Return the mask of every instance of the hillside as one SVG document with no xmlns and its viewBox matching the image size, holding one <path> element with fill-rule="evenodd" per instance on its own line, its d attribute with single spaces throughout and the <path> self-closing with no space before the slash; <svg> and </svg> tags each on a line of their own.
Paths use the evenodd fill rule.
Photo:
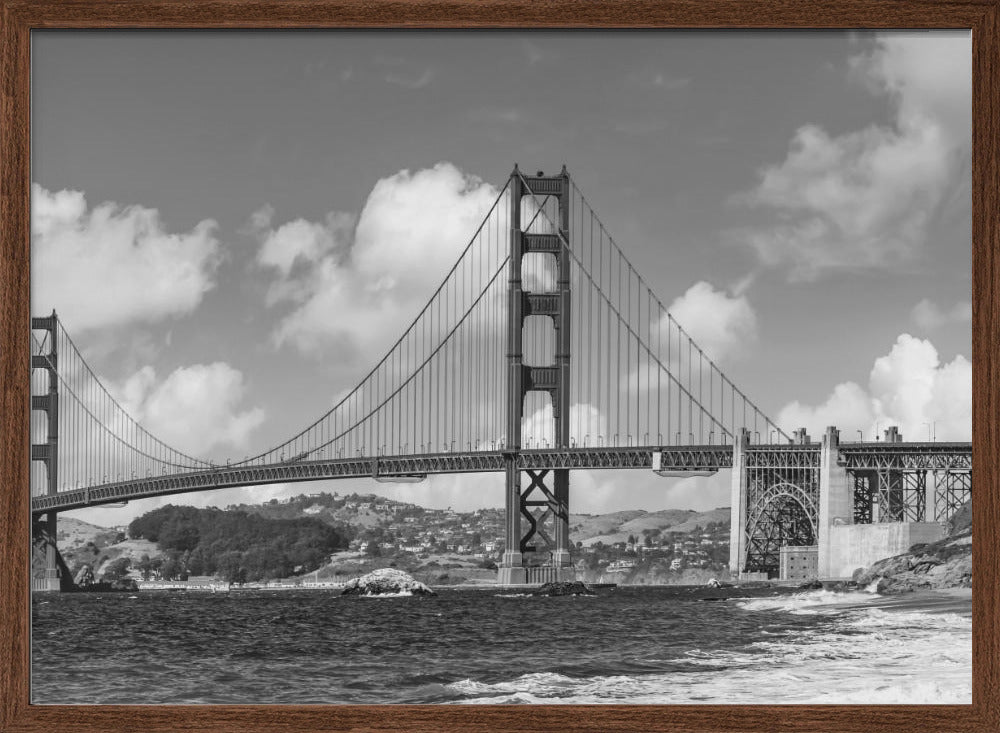
<svg viewBox="0 0 1000 733">
<path fill-rule="evenodd" d="M 254 577 L 271 578 L 309 575 L 314 581 L 340 580 L 380 567 L 397 567 L 408 570 L 425 582 L 442 583 L 493 579 L 504 545 L 504 510 L 492 508 L 460 513 L 449 509 L 431 509 L 370 494 L 311 493 L 257 505 L 245 504 L 210 510 L 174 507 L 154 511 L 132 522 L 129 539 L 116 532 L 68 518 L 60 519 L 60 547 L 74 575 L 82 565 L 89 565 L 98 579 L 104 574 L 159 578 L 232 572 L 236 564 L 247 568 Z M 632 558 L 630 571 L 612 572 L 606 580 L 643 583 L 643 578 L 680 578 L 682 572 L 716 573 L 728 551 L 728 509 L 722 508 L 703 512 L 688 510 L 626 510 L 599 515 L 573 514 L 570 519 L 570 538 L 577 567 L 599 577 L 608 566 Z M 301 543 L 289 542 L 279 551 L 269 550 L 257 522 L 287 526 L 307 521 L 328 527 L 344 541 L 321 558 L 313 552 L 305 559 Z M 249 536 L 223 551 L 220 545 L 205 556 L 204 541 L 217 545 L 216 525 L 232 523 L 234 515 L 246 518 L 236 522 L 241 528 L 257 527 Z M 235 564 L 232 553 L 236 551 L 245 562 Z M 221 555 L 228 554 L 224 570 Z"/>
<path fill-rule="evenodd" d="M 60 517 L 57 522 L 57 541 L 59 549 L 69 568 L 74 569 L 86 564 L 94 568 L 98 568 L 122 554 L 122 548 L 116 547 L 124 538 L 123 534 L 113 529 L 102 527 L 69 517 Z"/>
<path fill-rule="evenodd" d="M 293 519 L 311 517 L 336 527 L 371 528 L 391 522 L 397 514 L 409 515 L 422 513 L 424 509 L 416 505 L 393 501 L 373 494 L 363 495 L 356 494 L 344 495 L 335 492 L 331 494 L 321 493 L 305 494 L 281 501 L 275 499 L 263 504 L 243 504 L 226 507 L 231 511 L 242 511 L 271 519 Z"/>
<path fill-rule="evenodd" d="M 585 541 L 593 537 L 605 536 L 615 532 L 623 524 L 641 517 L 649 513 L 642 510 L 629 510 L 597 515 L 570 515 L 570 531 L 573 541 Z"/>
<path fill-rule="evenodd" d="M 61 551 L 78 548 L 91 543 L 103 546 L 113 543 L 118 533 L 114 530 L 102 527 L 69 517 L 60 517 L 57 522 L 57 537 Z"/>
<path fill-rule="evenodd" d="M 373 494 L 307 494 L 261 505 L 241 505 L 228 508 L 272 518 L 290 519 L 308 516 L 344 529 L 352 538 L 350 551 L 337 553 L 312 576 L 316 581 L 340 580 L 381 567 L 404 568 L 426 583 L 482 582 L 492 579 L 504 545 L 503 511 L 491 508 L 468 512 L 426 508 Z M 690 510 L 626 510 L 597 515 L 575 514 L 570 516 L 570 540 L 578 570 L 596 578 L 619 582 L 681 582 L 681 578 L 697 580 L 717 576 L 728 562 L 729 509 L 723 508 L 702 512 Z M 606 568 L 622 561 L 631 569 L 606 572 Z"/>
<path fill-rule="evenodd" d="M 273 579 L 318 570 L 334 551 L 346 549 L 349 540 L 345 533 L 313 517 L 271 518 L 243 511 L 168 505 L 149 512 L 131 522 L 128 528 L 130 539 L 152 541 L 167 555 L 156 568 L 149 564 L 141 569 L 147 573 L 156 569 L 164 579 L 185 578 L 189 575 L 215 575 L 231 582 L 241 582 Z"/>
<path fill-rule="evenodd" d="M 593 547 L 597 542 L 607 546 L 627 542 L 630 535 L 641 540 L 646 534 L 659 535 L 665 533 L 688 534 L 712 524 L 730 524 L 730 508 L 717 508 L 703 512 L 698 512 L 691 510 L 665 510 L 650 512 L 639 510 L 592 516 L 571 516 L 570 536 L 573 542 L 582 542 L 584 547 Z"/>
</svg>

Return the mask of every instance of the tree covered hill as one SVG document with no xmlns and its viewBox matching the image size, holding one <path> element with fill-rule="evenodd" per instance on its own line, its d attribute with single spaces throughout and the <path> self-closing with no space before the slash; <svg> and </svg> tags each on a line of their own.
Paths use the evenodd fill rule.
<svg viewBox="0 0 1000 733">
<path fill-rule="evenodd" d="M 128 527 L 129 538 L 154 541 L 164 554 L 157 569 L 160 575 L 167 578 L 191 575 L 218 575 L 232 582 L 240 582 L 285 577 L 314 570 L 325 563 L 330 554 L 347 546 L 349 539 L 346 532 L 312 517 L 272 519 L 243 511 L 168 505 L 136 518 Z"/>
</svg>

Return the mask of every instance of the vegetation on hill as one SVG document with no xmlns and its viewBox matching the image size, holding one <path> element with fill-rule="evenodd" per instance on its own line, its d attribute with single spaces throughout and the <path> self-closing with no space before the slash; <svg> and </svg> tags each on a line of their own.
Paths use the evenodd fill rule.
<svg viewBox="0 0 1000 733">
<path fill-rule="evenodd" d="M 505 545 L 503 509 L 490 508 L 468 511 L 424 507 L 371 494 L 312 493 L 253 505 L 228 506 L 225 510 L 166 506 L 135 520 L 126 534 L 60 518 L 60 546 L 75 577 L 86 567 L 95 580 L 114 582 L 126 579 L 177 580 L 199 575 L 213 575 L 233 581 L 264 581 L 315 572 L 314 581 L 338 581 L 384 567 L 404 569 L 426 583 L 440 584 L 492 580 Z M 728 561 L 728 509 L 703 512 L 687 510 L 625 510 L 602 515 L 570 515 L 572 560 L 578 571 L 594 582 L 643 583 L 700 582 L 700 576 L 723 578 Z"/>
<path fill-rule="evenodd" d="M 165 556 L 157 569 L 162 579 L 185 578 L 189 575 L 217 575 L 231 582 L 243 582 L 286 577 L 315 570 L 325 563 L 330 554 L 347 546 L 348 539 L 342 531 L 315 518 L 271 519 L 246 512 L 167 505 L 137 518 L 129 525 L 128 534 L 133 539 L 145 539 L 156 543 Z"/>
</svg>

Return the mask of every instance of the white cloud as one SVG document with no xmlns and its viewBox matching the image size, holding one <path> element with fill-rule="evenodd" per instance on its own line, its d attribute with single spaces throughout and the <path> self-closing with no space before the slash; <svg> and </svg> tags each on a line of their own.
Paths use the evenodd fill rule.
<svg viewBox="0 0 1000 733">
<path fill-rule="evenodd" d="M 575 513 L 586 513 L 595 514 L 619 511 L 628 508 L 644 508 L 650 511 L 665 509 L 691 509 L 702 511 L 730 504 L 731 472 L 725 469 L 707 477 L 695 477 L 682 479 L 661 477 L 648 470 L 630 469 L 632 470 L 576 471 L 571 473 L 570 484 L 570 512 Z"/>
<path fill-rule="evenodd" d="M 262 242 L 258 260 L 274 272 L 277 279 L 271 291 L 271 303 L 294 299 L 297 307 L 283 318 L 273 336 L 277 345 L 289 344 L 306 353 L 318 353 L 328 346 L 338 346 L 341 359 L 380 357 L 387 346 L 399 336 L 457 260 L 499 193 L 480 179 L 464 174 L 448 162 L 415 172 L 405 170 L 377 182 L 363 207 L 351 240 L 348 214 L 331 213 L 322 224 L 298 220 L 277 229 L 258 232 Z M 309 267 L 296 268 L 298 261 Z"/>
<path fill-rule="evenodd" d="M 971 365 L 965 357 L 958 355 L 949 363 L 941 365 L 937 351 L 931 342 L 902 333 L 888 355 L 877 358 L 870 373 L 867 390 L 853 382 L 838 384 L 825 402 L 815 407 L 793 402 L 785 406 L 778 415 L 778 423 L 788 432 L 803 425 L 814 436 L 821 434 L 828 425 L 837 425 L 844 440 L 857 439 L 856 431 L 861 430 L 867 440 L 872 440 L 876 422 L 881 430 L 896 424 L 907 440 L 925 440 L 929 430 L 940 440 L 971 440 L 972 388 Z"/>
<path fill-rule="evenodd" d="M 668 310 L 675 320 L 703 350 L 707 356 L 717 363 L 735 357 L 739 357 L 756 338 L 757 321 L 755 312 L 744 294 L 732 296 L 723 291 L 715 290 L 709 282 L 701 281 L 691 286 L 685 293 L 674 300 Z M 659 328 L 663 329 L 663 338 L 667 338 L 668 319 L 665 314 L 660 320 Z"/>
<path fill-rule="evenodd" d="M 971 301 L 963 301 L 956 303 L 951 309 L 945 310 L 934 302 L 925 298 L 920 301 L 913 309 L 911 315 L 913 321 L 921 328 L 925 330 L 935 330 L 945 325 L 954 324 L 970 323 L 972 315 Z"/>
<path fill-rule="evenodd" d="M 243 409 L 240 405 L 246 393 L 246 382 L 241 372 L 221 361 L 206 365 L 200 364 L 176 369 L 160 382 L 152 366 L 143 367 L 119 385 L 109 385 L 127 412 L 160 440 L 180 451 L 203 457 L 219 446 L 240 450 L 246 448 L 251 432 L 264 422 L 264 411 L 258 407 Z"/>
<path fill-rule="evenodd" d="M 781 222 L 773 227 L 743 231 L 741 240 L 753 248 L 765 266 L 788 268 L 792 280 L 813 280 L 828 271 L 891 267 L 916 258 L 926 243 L 929 226 L 936 212 L 967 175 L 971 134 L 971 47 L 969 35 L 885 34 L 872 52 L 852 58 L 852 72 L 875 92 L 890 97 L 895 110 L 892 126 L 875 125 L 834 137 L 816 125 L 805 125 L 797 129 L 784 162 L 763 169 L 758 187 L 738 199 L 747 204 L 775 212 Z"/>
<path fill-rule="evenodd" d="M 599 445 L 599 438 L 605 441 L 609 441 L 607 417 L 592 404 L 571 404 L 569 422 L 571 444 L 592 446 Z M 543 447 L 555 445 L 553 414 L 551 401 L 547 400 L 544 405 L 523 416 L 522 423 L 522 434 L 524 442 L 530 440 L 530 445 L 523 443 L 526 447 Z"/>
<path fill-rule="evenodd" d="M 214 238 L 215 222 L 205 219 L 184 235 L 165 232 L 157 210 L 136 206 L 122 207 L 110 201 L 88 210 L 83 192 L 65 190 L 53 193 L 36 184 L 32 185 L 32 312 L 41 314 L 56 309 L 67 326 L 75 332 L 125 325 L 131 323 L 150 323 L 190 313 L 197 307 L 205 293 L 214 286 L 214 273 L 219 261 L 219 242 Z"/>
<path fill-rule="evenodd" d="M 280 277 L 273 282 L 268 294 L 268 303 L 273 304 L 285 300 L 300 302 L 308 297 L 310 279 L 317 264 L 327 258 L 334 263 L 340 263 L 350 244 L 355 217 L 347 213 L 339 212 L 329 212 L 322 223 L 310 222 L 301 218 L 287 223 L 274 230 L 270 229 L 270 207 L 265 207 L 251 215 L 251 221 L 256 232 L 264 238 L 257 256 L 258 265 L 276 269 Z"/>
</svg>

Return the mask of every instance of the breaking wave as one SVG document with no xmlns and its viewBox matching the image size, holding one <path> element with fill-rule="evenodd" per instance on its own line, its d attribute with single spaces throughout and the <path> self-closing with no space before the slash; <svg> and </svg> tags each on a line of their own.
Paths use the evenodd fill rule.
<svg viewBox="0 0 1000 733">
<path fill-rule="evenodd" d="M 530 673 L 506 681 L 490 682 L 465 679 L 447 685 L 456 702 L 482 704 L 693 704 L 971 704 L 972 621 L 968 613 L 934 612 L 892 603 L 870 593 L 839 593 L 823 590 L 788 596 L 739 600 L 737 605 L 748 612 L 771 618 L 775 613 L 824 617 L 822 626 L 773 633 L 763 630 L 758 639 L 738 649 L 689 649 L 670 661 L 670 671 L 622 675 L 574 676 L 552 672 Z"/>
</svg>

